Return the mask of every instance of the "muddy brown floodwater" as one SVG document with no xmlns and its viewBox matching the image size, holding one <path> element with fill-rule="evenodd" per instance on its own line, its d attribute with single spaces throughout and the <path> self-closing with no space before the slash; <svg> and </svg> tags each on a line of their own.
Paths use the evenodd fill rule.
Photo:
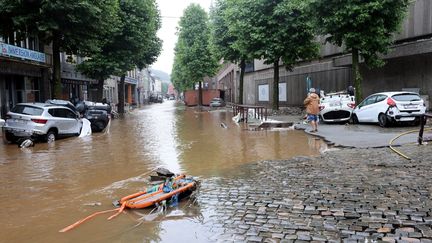
<svg viewBox="0 0 432 243">
<path fill-rule="evenodd" d="M 173 100 L 160 104 L 151 105 L 135 110 L 122 119 L 113 119 L 109 133 L 100 133 L 84 138 L 70 138 L 57 141 L 53 144 L 38 143 L 34 148 L 20 149 L 15 145 L 0 145 L 0 242 L 175 242 L 207 242 L 207 231 L 202 224 L 208 212 L 201 210 L 199 206 L 181 204 L 178 208 L 169 210 L 167 215 L 149 214 L 150 210 L 130 210 L 110 221 L 106 220 L 109 215 L 98 216 L 66 234 L 57 232 L 68 225 L 97 211 L 113 209 L 112 201 L 143 189 L 148 181 L 148 174 L 159 165 L 177 173 L 182 172 L 202 179 L 223 177 L 226 172 L 240 170 L 243 164 L 262 160 L 277 159 L 286 159 L 300 155 L 316 155 L 323 146 L 322 142 L 306 135 L 301 131 L 286 130 L 270 131 L 247 131 L 243 125 L 236 125 L 232 120 L 232 113 L 218 110 L 199 112 L 195 109 L 177 105 Z M 181 233 L 191 227 L 195 229 L 195 236 Z M 222 128 L 221 123 L 227 124 L 227 128 Z"/>
</svg>

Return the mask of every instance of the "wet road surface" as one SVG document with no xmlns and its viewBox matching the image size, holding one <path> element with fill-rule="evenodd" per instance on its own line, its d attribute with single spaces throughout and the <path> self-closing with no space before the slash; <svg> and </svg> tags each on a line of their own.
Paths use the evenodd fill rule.
<svg viewBox="0 0 432 243">
<path fill-rule="evenodd" d="M 109 133 L 100 133 L 84 138 L 70 138 L 57 141 L 53 144 L 38 143 L 34 148 L 20 149 L 15 145 L 0 145 L 0 206 L 1 210 L 0 227 L 1 242 L 172 242 L 176 240 L 192 242 L 208 242 L 211 236 L 208 229 L 209 225 L 204 223 L 212 214 L 212 208 L 184 202 L 177 208 L 168 210 L 167 215 L 149 215 L 150 210 L 140 210 L 130 211 L 110 221 L 105 220 L 109 215 L 99 216 L 76 229 L 66 233 L 57 233 L 64 227 L 97 211 L 112 209 L 112 201 L 142 189 L 148 181 L 148 174 L 159 165 L 177 173 L 183 172 L 189 175 L 197 176 L 200 180 L 217 179 L 228 173 L 240 172 L 243 165 L 256 161 L 272 159 L 286 159 L 300 155 L 316 155 L 325 147 L 322 142 L 295 130 L 261 131 L 248 131 L 244 126 L 233 123 L 231 113 L 218 110 L 201 112 L 196 109 L 186 108 L 171 102 L 151 105 L 135 110 L 122 119 L 113 120 Z M 181 233 L 192 229 L 194 234 Z M 227 124 L 227 128 L 222 128 L 221 123 Z"/>
</svg>

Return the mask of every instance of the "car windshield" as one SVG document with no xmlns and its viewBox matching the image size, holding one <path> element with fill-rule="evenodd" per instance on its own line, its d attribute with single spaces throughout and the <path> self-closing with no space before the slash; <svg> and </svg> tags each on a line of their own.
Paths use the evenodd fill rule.
<svg viewBox="0 0 432 243">
<path fill-rule="evenodd" d="M 392 96 L 393 99 L 397 101 L 419 101 L 422 99 L 416 94 L 405 93 L 403 94 L 399 94 Z"/>
<path fill-rule="evenodd" d="M 43 109 L 41 108 L 31 106 L 23 105 L 16 105 L 11 111 L 11 112 L 16 113 L 27 115 L 39 116 L 43 113 Z"/>
</svg>

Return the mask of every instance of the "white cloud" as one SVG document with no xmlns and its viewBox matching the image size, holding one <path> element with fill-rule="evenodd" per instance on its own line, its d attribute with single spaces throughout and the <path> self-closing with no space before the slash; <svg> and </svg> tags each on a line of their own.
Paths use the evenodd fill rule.
<svg viewBox="0 0 432 243">
<path fill-rule="evenodd" d="M 161 70 L 165 72 L 170 73 L 172 68 L 174 56 L 174 49 L 176 41 L 177 41 L 176 28 L 185 8 L 191 4 L 194 3 L 200 4 L 208 13 L 211 3 L 214 1 L 210 0 L 156 0 L 162 17 L 162 26 L 158 33 L 158 37 L 163 40 L 163 44 L 162 51 L 158 59 L 151 67 L 155 69 Z"/>
</svg>

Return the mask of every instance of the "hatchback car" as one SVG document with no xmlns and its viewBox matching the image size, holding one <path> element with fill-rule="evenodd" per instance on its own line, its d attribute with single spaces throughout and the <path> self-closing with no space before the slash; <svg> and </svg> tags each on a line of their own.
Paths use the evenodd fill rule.
<svg viewBox="0 0 432 243">
<path fill-rule="evenodd" d="M 5 139 L 10 142 L 15 142 L 21 138 L 29 138 L 51 142 L 55 141 L 58 137 L 74 136 L 78 136 L 82 128 L 83 123 L 78 114 L 69 108 L 64 106 L 55 105 L 44 103 L 19 103 L 9 111 L 6 116 L 6 121 L 3 130 Z"/>
<path fill-rule="evenodd" d="M 212 107 L 220 107 L 225 106 L 225 103 L 222 98 L 221 98 L 215 97 L 217 98 L 214 98 L 210 101 L 209 106 Z"/>
<path fill-rule="evenodd" d="M 420 117 L 425 113 L 426 107 L 424 101 L 417 93 L 411 92 L 385 92 L 373 94 L 364 99 L 353 111 L 352 118 L 353 123 L 365 122 L 366 123 L 377 123 L 384 128 L 392 123 L 410 123 L 414 125 L 418 125 L 420 121 Z"/>
<path fill-rule="evenodd" d="M 320 98 L 320 120 L 327 122 L 345 122 L 350 120 L 352 112 L 355 106 L 355 97 L 345 92 L 340 92 L 338 93 L 330 93 Z"/>
</svg>

